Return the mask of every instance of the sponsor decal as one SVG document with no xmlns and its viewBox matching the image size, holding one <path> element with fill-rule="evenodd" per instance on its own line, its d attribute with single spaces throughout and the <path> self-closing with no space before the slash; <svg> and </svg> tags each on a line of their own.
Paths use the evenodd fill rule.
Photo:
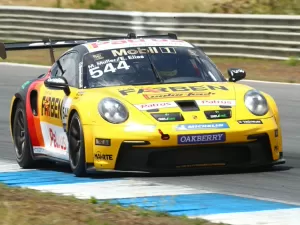
<svg viewBox="0 0 300 225">
<path fill-rule="evenodd" d="M 234 106 L 236 105 L 236 101 L 234 100 L 196 100 L 197 105 L 200 106 L 221 106 L 219 105 L 226 106 Z"/>
<path fill-rule="evenodd" d="M 111 144 L 111 140 L 109 139 L 95 138 L 95 145 L 106 146 L 110 146 Z"/>
<path fill-rule="evenodd" d="M 111 50 L 112 53 L 114 57 L 121 56 L 133 55 L 140 54 L 145 54 L 150 53 L 154 54 L 155 53 L 159 53 L 156 47 L 149 47 L 145 48 L 141 48 L 121 49 L 117 49 Z"/>
<path fill-rule="evenodd" d="M 206 124 L 186 124 L 178 125 L 176 128 L 177 131 L 194 130 L 199 130 L 216 129 L 224 129 L 229 128 L 228 124 L 226 123 L 210 123 Z"/>
<path fill-rule="evenodd" d="M 165 108 L 174 108 L 179 106 L 174 102 L 158 102 L 156 103 L 150 103 L 135 105 L 136 108 L 143 111 L 145 110 L 145 111 L 154 109 Z"/>
<path fill-rule="evenodd" d="M 175 48 L 171 47 L 158 47 L 160 48 L 154 47 L 148 47 L 144 48 L 138 47 L 140 48 L 136 48 L 124 49 L 126 48 L 121 49 L 117 49 L 111 50 L 112 55 L 116 57 L 121 56 L 126 56 L 130 57 L 130 55 L 132 55 L 131 58 L 127 58 L 130 59 L 139 59 L 136 57 L 134 57 L 134 55 L 149 54 L 160 54 L 158 53 L 167 54 L 176 54 L 176 52 Z M 141 57 L 144 58 L 144 56 Z"/>
<path fill-rule="evenodd" d="M 56 132 L 54 129 L 50 128 L 49 129 L 50 146 L 51 147 L 61 150 L 66 151 L 67 149 L 67 137 L 65 135 L 61 135 L 61 133 Z"/>
<path fill-rule="evenodd" d="M 194 48 L 194 46 L 182 40 L 170 39 L 156 39 L 152 38 L 154 39 L 137 39 L 117 40 L 97 41 L 97 42 L 85 44 L 85 46 L 90 50 L 88 51 L 93 52 L 103 50 L 108 50 L 121 47 L 126 48 L 142 47 L 159 46 L 180 46 L 185 47 Z"/>
<path fill-rule="evenodd" d="M 43 96 L 42 100 L 41 111 L 41 116 L 49 117 L 51 118 L 62 119 L 64 124 L 64 122 L 66 122 L 68 115 L 69 109 L 71 105 L 72 99 L 68 97 L 64 97 L 64 99 L 56 98 L 47 96 Z"/>
<path fill-rule="evenodd" d="M 79 99 L 82 95 L 83 97 L 84 92 L 81 91 L 79 92 L 75 95 L 74 99 Z"/>
<path fill-rule="evenodd" d="M 113 158 L 112 154 L 103 154 L 100 152 L 98 152 L 94 154 L 94 158 L 98 161 L 103 160 L 108 161 L 113 160 Z"/>
<path fill-rule="evenodd" d="M 62 118 L 61 112 L 62 106 L 62 100 L 59 98 L 55 98 L 47 96 L 43 96 L 42 100 L 41 113 L 42 116 L 50 117 L 60 119 Z"/>
<path fill-rule="evenodd" d="M 96 53 L 98 54 L 94 54 L 93 57 L 95 60 L 99 60 L 104 59 L 104 58 L 101 53 Z"/>
<path fill-rule="evenodd" d="M 204 112 L 206 116 L 207 119 L 222 119 L 231 118 L 231 110 L 214 110 L 210 111 L 206 111 Z"/>
<path fill-rule="evenodd" d="M 258 120 L 252 119 L 250 120 L 238 120 L 238 123 L 241 124 L 263 124 L 261 120 Z"/>
<path fill-rule="evenodd" d="M 65 82 L 62 78 L 56 77 L 51 77 L 53 78 L 48 78 L 47 81 L 50 82 L 56 83 L 65 84 Z"/>
<path fill-rule="evenodd" d="M 63 154 L 67 156 L 68 146 L 68 141 L 66 133 L 63 131 L 62 127 L 56 126 L 49 123 L 41 122 L 41 127 L 46 149 L 44 149 L 48 152 L 53 152 L 53 154 L 59 154 L 59 155 Z"/>
<path fill-rule="evenodd" d="M 152 113 L 151 115 L 157 120 L 161 122 L 167 122 L 178 121 L 182 121 L 184 120 L 181 114 L 182 113 Z"/>
<path fill-rule="evenodd" d="M 159 93 L 163 94 L 165 93 L 182 92 L 198 92 L 213 91 L 217 90 L 228 91 L 228 90 L 225 86 L 221 85 L 201 85 L 197 86 L 184 86 L 164 87 L 156 87 L 158 88 L 149 87 L 137 89 L 132 88 L 120 89 L 118 90 L 120 94 L 122 94 L 124 96 L 131 94 L 150 94 Z M 230 100 L 226 100 L 227 101 L 232 101 Z M 222 100 L 222 101 L 226 101 L 224 100 Z"/>
<path fill-rule="evenodd" d="M 189 49 L 188 51 L 189 55 L 194 56 L 199 56 L 197 52 L 194 50 Z"/>
<path fill-rule="evenodd" d="M 164 54 L 166 53 L 167 54 L 176 54 L 176 52 L 175 48 L 171 47 L 159 47 L 160 52 Z"/>
<path fill-rule="evenodd" d="M 235 69 L 237 70 L 232 70 L 230 71 L 232 75 L 239 73 L 245 73 L 245 71 L 241 69 Z"/>
<path fill-rule="evenodd" d="M 225 142 L 226 140 L 226 134 L 224 133 L 213 133 L 211 134 L 206 134 L 188 135 L 178 135 L 178 144 L 197 144 L 214 143 Z"/>
<path fill-rule="evenodd" d="M 69 114 L 70 106 L 71 108 L 72 99 L 66 96 L 65 96 L 62 102 L 62 108 L 61 106 L 62 114 L 62 119 L 61 117 L 62 121 L 64 130 L 66 130 L 66 127 Z"/>
<path fill-rule="evenodd" d="M 33 153 L 36 154 L 47 155 L 45 149 L 41 147 L 37 147 L 33 146 Z"/>
<path fill-rule="evenodd" d="M 79 88 L 82 88 L 83 84 L 83 62 L 81 61 L 78 66 L 79 66 Z"/>
<path fill-rule="evenodd" d="M 21 86 L 23 88 L 21 89 L 25 89 L 32 81 L 27 81 Z"/>
<path fill-rule="evenodd" d="M 158 99 L 171 98 L 175 98 L 192 97 L 209 97 L 215 94 L 216 93 L 208 92 L 184 92 L 182 93 L 176 93 L 158 94 L 146 94 L 142 95 L 148 100 L 149 99 Z"/>
</svg>

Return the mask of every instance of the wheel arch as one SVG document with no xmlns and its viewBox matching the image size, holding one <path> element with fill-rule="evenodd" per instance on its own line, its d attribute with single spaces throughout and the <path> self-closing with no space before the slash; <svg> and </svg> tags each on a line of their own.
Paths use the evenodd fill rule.
<svg viewBox="0 0 300 225">
<path fill-rule="evenodd" d="M 67 134 L 69 130 L 69 125 L 74 114 L 77 113 L 79 114 L 77 110 L 73 108 L 70 112 L 68 118 L 66 126 L 66 130 Z"/>
<path fill-rule="evenodd" d="M 92 138 L 88 138 L 93 136 L 92 126 L 84 126 L 86 125 L 81 124 L 82 126 L 84 139 L 85 153 L 85 158 L 87 165 L 88 163 L 92 164 L 94 163 L 93 150 L 93 140 Z M 66 127 L 66 132 L 68 136 L 69 129 L 69 125 L 74 114 L 77 113 L 80 119 L 81 123 L 82 123 L 81 116 L 77 109 L 76 108 L 72 108 L 69 114 Z"/>
<path fill-rule="evenodd" d="M 280 126 L 280 116 L 278 107 L 276 102 L 274 98 L 270 95 L 266 93 L 263 93 L 265 97 L 267 100 L 269 107 L 273 114 L 275 119 L 278 126 Z"/>
<path fill-rule="evenodd" d="M 18 104 L 18 103 L 23 101 L 24 104 L 24 101 L 21 96 L 18 93 L 14 95 L 11 106 L 10 119 L 10 128 L 11 136 L 13 136 L 13 125 L 15 117 L 16 109 L 16 108 Z"/>
</svg>

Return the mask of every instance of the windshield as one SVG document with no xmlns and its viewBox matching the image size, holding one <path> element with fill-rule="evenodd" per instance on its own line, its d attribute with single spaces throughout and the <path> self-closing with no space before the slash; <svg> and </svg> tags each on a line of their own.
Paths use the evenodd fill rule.
<svg viewBox="0 0 300 225">
<path fill-rule="evenodd" d="M 134 85 L 143 85 L 149 84 L 172 83 L 197 82 L 222 82 L 227 81 L 209 58 L 203 53 L 195 48 L 178 46 L 152 46 L 142 47 L 122 48 L 100 51 L 86 54 L 83 59 L 83 75 L 85 88 L 91 88 L 111 86 Z"/>
</svg>

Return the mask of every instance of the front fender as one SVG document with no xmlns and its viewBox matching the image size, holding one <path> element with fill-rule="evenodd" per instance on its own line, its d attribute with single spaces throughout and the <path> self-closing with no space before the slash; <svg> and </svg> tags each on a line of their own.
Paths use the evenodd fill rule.
<svg viewBox="0 0 300 225">
<path fill-rule="evenodd" d="M 266 93 L 262 92 L 262 93 L 266 99 L 268 103 L 268 105 L 273 114 L 275 119 L 278 126 L 280 126 L 280 117 L 278 107 L 273 97 L 270 95 Z"/>
<path fill-rule="evenodd" d="M 278 127 L 278 151 L 281 152 L 283 151 L 282 135 L 282 131 L 280 117 L 279 110 L 275 100 L 274 99 L 271 95 L 264 93 L 263 94 L 267 100 L 269 107 L 273 114 Z"/>
</svg>

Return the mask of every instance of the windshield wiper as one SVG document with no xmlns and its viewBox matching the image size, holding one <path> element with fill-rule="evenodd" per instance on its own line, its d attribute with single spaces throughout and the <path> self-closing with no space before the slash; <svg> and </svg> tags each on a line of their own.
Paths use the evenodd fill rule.
<svg viewBox="0 0 300 225">
<path fill-rule="evenodd" d="M 163 82 L 166 84 L 172 84 L 175 83 L 173 84 L 180 83 L 194 83 L 203 82 L 201 81 L 177 81 L 173 82 Z"/>
<path fill-rule="evenodd" d="M 139 82 L 141 83 L 136 83 L 128 84 L 133 86 L 138 85 L 152 85 L 156 83 L 150 82 Z"/>
<path fill-rule="evenodd" d="M 149 52 L 146 53 L 152 69 L 155 75 L 155 76 L 157 79 L 159 83 L 164 83 L 163 78 L 162 80 L 162 76 L 161 78 L 155 67 L 151 59 L 149 54 L 147 53 Z"/>
</svg>

